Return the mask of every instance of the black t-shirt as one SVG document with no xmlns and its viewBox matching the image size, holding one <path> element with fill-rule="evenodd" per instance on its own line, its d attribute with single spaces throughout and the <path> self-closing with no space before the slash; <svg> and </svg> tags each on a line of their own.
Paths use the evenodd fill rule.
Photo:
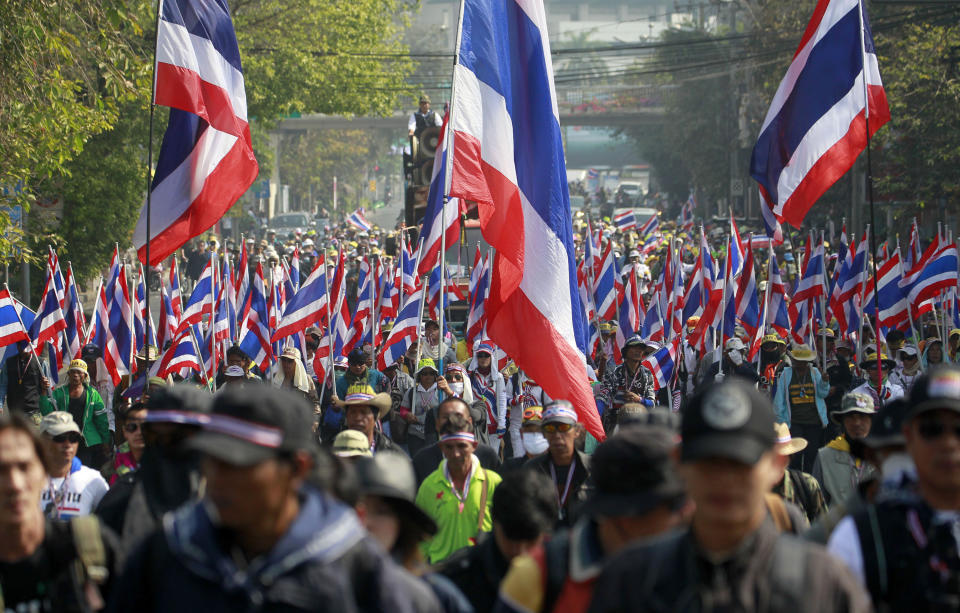
<svg viewBox="0 0 960 613">
<path fill-rule="evenodd" d="M 83 416 L 86 405 L 86 393 L 77 398 L 69 398 L 68 407 L 68 412 L 72 415 L 75 422 L 78 426 L 83 427 Z"/>
<path fill-rule="evenodd" d="M 77 558 L 77 553 L 69 523 L 46 518 L 44 540 L 32 555 L 13 563 L 0 561 L 0 586 L 3 596 L 5 610 L 50 613 L 72 612 L 83 610 L 77 600 L 78 590 L 74 584 L 72 569 Z M 101 526 L 106 555 L 107 568 L 110 572 L 107 583 L 113 578 L 116 562 L 117 543 L 113 534 Z M 100 590 L 106 599 L 106 583 Z"/>
<path fill-rule="evenodd" d="M 43 376 L 36 359 L 28 358 L 25 363 L 21 354 L 8 359 L 5 365 L 8 379 L 7 398 L 7 405 L 12 410 L 27 412 L 39 410 L 41 380 Z"/>
</svg>

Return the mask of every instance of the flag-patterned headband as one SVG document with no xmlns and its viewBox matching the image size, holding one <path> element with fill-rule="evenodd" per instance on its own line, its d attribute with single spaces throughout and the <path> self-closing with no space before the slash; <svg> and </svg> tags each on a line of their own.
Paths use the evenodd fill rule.
<svg viewBox="0 0 960 613">
<path fill-rule="evenodd" d="M 449 441 L 464 441 L 470 443 L 476 443 L 476 438 L 474 434 L 469 432 L 457 432 L 455 433 L 445 434 L 440 437 L 440 442 Z"/>
</svg>

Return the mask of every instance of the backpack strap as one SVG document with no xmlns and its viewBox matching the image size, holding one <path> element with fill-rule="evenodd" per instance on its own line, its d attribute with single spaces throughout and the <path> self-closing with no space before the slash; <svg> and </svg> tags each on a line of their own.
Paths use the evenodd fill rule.
<svg viewBox="0 0 960 613">
<path fill-rule="evenodd" d="M 794 469 L 788 469 L 788 473 L 797 491 L 797 494 L 804 513 L 812 523 L 816 518 L 810 516 L 810 508 L 813 501 L 813 493 L 809 488 L 806 480 L 801 472 Z"/>
<path fill-rule="evenodd" d="M 72 517 L 70 523 L 71 531 L 79 559 L 88 578 L 96 583 L 101 584 L 106 580 L 109 574 L 106 562 L 106 554 L 103 542 L 100 523 L 98 517 L 94 515 Z"/>
<path fill-rule="evenodd" d="M 765 502 L 768 510 L 779 532 L 784 533 L 789 533 L 793 532 L 793 523 L 789 516 L 783 499 L 778 495 L 771 493 L 765 493 Z"/>
</svg>

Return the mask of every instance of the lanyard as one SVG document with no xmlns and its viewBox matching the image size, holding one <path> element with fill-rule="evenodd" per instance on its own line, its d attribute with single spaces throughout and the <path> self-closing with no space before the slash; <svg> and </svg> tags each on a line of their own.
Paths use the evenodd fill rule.
<svg viewBox="0 0 960 613">
<path fill-rule="evenodd" d="M 444 477 L 450 482 L 452 491 L 458 502 L 458 514 L 463 512 L 465 503 L 468 497 L 471 482 L 477 467 L 478 462 L 472 457 L 472 467 L 465 480 L 464 487 L 462 494 L 458 492 L 455 483 L 450 474 L 447 461 L 444 462 Z"/>
<path fill-rule="evenodd" d="M 556 472 L 553 462 L 550 462 L 550 472 L 555 485 L 555 493 L 557 497 L 560 518 L 564 518 L 564 508 L 569 495 L 576 464 L 576 457 L 574 457 L 569 468 L 566 481 L 562 495 L 560 495 Z"/>
</svg>

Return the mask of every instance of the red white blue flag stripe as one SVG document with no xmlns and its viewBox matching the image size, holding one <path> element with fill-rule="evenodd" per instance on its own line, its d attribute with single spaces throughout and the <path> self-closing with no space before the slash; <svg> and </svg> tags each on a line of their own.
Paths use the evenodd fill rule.
<svg viewBox="0 0 960 613">
<path fill-rule="evenodd" d="M 486 306 L 489 336 L 553 397 L 565 397 L 576 407 L 581 421 L 598 440 L 605 439 L 585 368 L 584 310 L 579 303 L 570 210 L 563 149 L 543 0 L 464 0 L 447 138 L 451 161 L 449 196 L 477 202 L 483 236 L 496 250 L 490 296 Z"/>
<path fill-rule="evenodd" d="M 226 0 L 162 0 L 157 34 L 155 104 L 171 107 L 170 116 L 151 187 L 151 218 L 150 265 L 158 264 L 186 242 L 211 227 L 253 183 L 259 171 L 254 155 L 247 114 L 244 80 L 237 41 Z M 141 261 L 145 260 L 146 228 L 146 209 L 144 205 L 134 233 L 134 244 L 138 249 Z"/>
<path fill-rule="evenodd" d="M 750 170 L 776 217 L 799 227 L 807 212 L 817 199 L 851 167 L 867 142 L 865 109 L 869 97 L 869 126 L 871 135 L 891 118 L 881 79 L 868 20 L 860 0 L 819 0 L 790 66 L 773 99 L 752 154 Z"/>
</svg>

